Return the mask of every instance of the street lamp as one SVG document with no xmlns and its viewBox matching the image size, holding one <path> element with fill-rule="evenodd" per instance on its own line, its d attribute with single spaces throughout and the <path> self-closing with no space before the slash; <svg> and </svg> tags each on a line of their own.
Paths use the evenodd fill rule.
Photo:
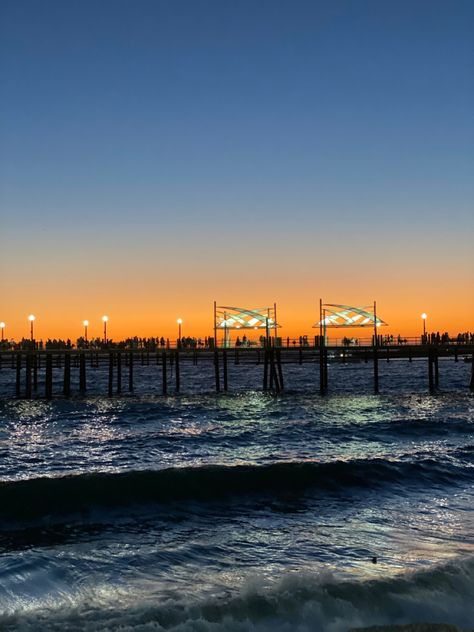
<svg viewBox="0 0 474 632">
<path fill-rule="evenodd" d="M 102 320 L 104 324 L 104 343 L 107 343 L 107 323 L 109 319 L 107 315 L 102 316 Z"/>
<path fill-rule="evenodd" d="M 178 327 L 178 340 L 181 340 L 181 336 L 182 326 L 183 320 L 180 318 L 177 319 Z"/>
<path fill-rule="evenodd" d="M 0 322 L 1 336 L 1 340 L 3 343 L 4 339 L 4 332 L 5 324 L 4 322 Z"/>
<path fill-rule="evenodd" d="M 421 317 L 423 321 L 423 335 L 424 341 L 426 338 L 426 324 L 427 314 L 422 312 Z"/>
<path fill-rule="evenodd" d="M 30 338 L 33 342 L 34 338 L 34 325 L 35 317 L 32 313 L 28 317 L 29 322 L 30 320 Z"/>
<path fill-rule="evenodd" d="M 88 328 L 89 322 L 88 320 L 84 320 L 83 322 L 84 328 L 84 339 L 86 343 L 88 339 Z"/>
</svg>

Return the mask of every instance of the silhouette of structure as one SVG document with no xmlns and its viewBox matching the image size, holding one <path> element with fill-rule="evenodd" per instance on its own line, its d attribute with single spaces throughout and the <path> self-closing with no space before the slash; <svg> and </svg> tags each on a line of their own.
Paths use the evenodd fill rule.
<svg viewBox="0 0 474 632">
<path fill-rule="evenodd" d="M 214 337 L 216 346 L 218 346 L 218 340 L 219 332 L 223 332 L 222 342 L 222 346 L 226 347 L 230 346 L 230 331 L 235 330 L 264 330 L 267 341 L 270 336 L 270 331 L 273 330 L 276 339 L 277 330 L 280 326 L 277 321 L 277 312 L 276 303 L 271 307 L 250 309 L 246 308 L 229 306 L 218 306 L 214 301 Z"/>
</svg>

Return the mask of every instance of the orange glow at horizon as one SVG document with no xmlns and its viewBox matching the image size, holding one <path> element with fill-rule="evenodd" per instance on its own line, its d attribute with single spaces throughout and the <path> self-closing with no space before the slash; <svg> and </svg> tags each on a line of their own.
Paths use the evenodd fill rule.
<svg viewBox="0 0 474 632">
<path fill-rule="evenodd" d="M 203 337 L 213 335 L 213 297 L 187 292 L 186 295 L 168 295 L 165 303 L 160 295 L 128 300 L 113 294 L 106 298 L 89 295 L 86 302 L 81 296 L 71 297 L 65 302 L 57 299 L 53 302 L 43 295 L 9 297 L 9 302 L 3 301 L 0 316 L 5 325 L 4 334 L 6 339 L 28 338 L 30 329 L 29 313 L 35 313 L 35 339 L 59 338 L 75 340 L 84 334 L 84 322 L 88 320 L 88 339 L 103 338 L 103 313 L 108 315 L 107 329 L 109 339 L 116 340 L 134 336 L 144 337 L 161 336 L 174 340 L 178 334 L 177 313 L 182 315 L 182 336 Z M 377 315 L 389 324 L 379 329 L 380 334 L 402 335 L 408 337 L 419 336 L 423 329 L 422 313 L 427 312 L 426 331 L 447 331 L 452 335 L 474 329 L 472 316 L 474 309 L 473 301 L 469 300 L 454 313 L 443 299 L 420 300 L 415 297 L 401 305 L 395 297 L 377 301 Z M 281 325 L 277 332 L 281 337 L 307 335 L 310 339 L 320 331 L 312 326 L 319 321 L 319 299 L 302 295 L 298 298 L 293 290 L 289 296 L 284 296 L 281 286 L 276 298 L 278 321 Z M 218 304 L 229 304 L 248 308 L 273 306 L 273 295 L 262 301 L 255 291 L 241 292 L 234 298 L 230 297 L 218 300 Z M 373 332 L 373 326 L 361 328 L 327 328 L 327 335 L 331 338 L 353 337 L 360 338 L 370 338 Z M 370 305 L 370 301 L 356 301 L 352 291 L 349 297 L 342 296 L 344 304 Z M 258 337 L 263 331 L 244 330 L 233 332 L 232 337 L 245 334 L 250 338 Z"/>
</svg>

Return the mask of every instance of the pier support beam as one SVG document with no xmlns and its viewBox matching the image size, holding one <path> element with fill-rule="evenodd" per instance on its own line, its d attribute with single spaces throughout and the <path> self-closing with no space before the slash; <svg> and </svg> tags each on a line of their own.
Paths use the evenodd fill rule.
<svg viewBox="0 0 474 632">
<path fill-rule="evenodd" d="M 133 365 L 134 359 L 133 352 L 129 351 L 128 366 L 129 371 L 128 376 L 128 388 L 129 392 L 133 392 L 134 388 L 133 381 Z M 157 358 L 158 360 L 158 356 L 157 354 Z"/>
<path fill-rule="evenodd" d="M 120 351 L 116 353 L 117 375 L 117 389 L 116 391 L 118 395 L 120 395 L 122 391 L 122 355 Z"/>
<path fill-rule="evenodd" d="M 32 358 L 30 353 L 26 353 L 26 365 L 25 388 L 25 395 L 26 399 L 30 399 L 32 395 L 32 377 L 31 373 L 32 365 Z"/>
<path fill-rule="evenodd" d="M 84 395 L 86 391 L 86 362 L 85 353 L 81 352 L 79 356 L 79 390 L 82 395 Z"/>
<path fill-rule="evenodd" d="M 214 351 L 214 360 L 215 378 L 215 382 L 216 392 L 220 392 L 220 381 L 219 364 L 219 360 L 218 351 L 216 348 Z"/>
<path fill-rule="evenodd" d="M 268 378 L 269 360 L 269 356 L 268 351 L 269 350 L 265 349 L 264 354 L 264 360 L 263 381 L 263 389 L 264 391 L 268 390 Z"/>
<path fill-rule="evenodd" d="M 276 351 L 276 357 L 277 365 L 278 377 L 280 385 L 280 390 L 284 390 L 283 374 L 281 360 L 281 350 L 279 349 L 277 350 Z"/>
<path fill-rule="evenodd" d="M 178 348 L 175 352 L 175 376 L 176 388 L 176 392 L 180 393 L 180 363 L 179 350 Z"/>
<path fill-rule="evenodd" d="M 114 354 L 111 350 L 109 353 L 108 380 L 108 396 L 111 397 L 113 396 L 113 385 L 114 363 Z"/>
<path fill-rule="evenodd" d="M 167 395 L 167 357 L 166 350 L 162 350 L 162 393 L 163 395 Z"/>
<path fill-rule="evenodd" d="M 474 354 L 473 352 L 471 359 L 471 374 L 469 387 L 471 391 L 474 391 Z"/>
<path fill-rule="evenodd" d="M 430 347 L 428 350 L 428 371 L 429 391 L 432 395 L 433 394 L 435 390 L 434 379 L 434 369 L 433 364 L 434 366 L 432 349 Z"/>
<path fill-rule="evenodd" d="M 223 355 L 223 387 L 224 391 L 228 391 L 228 371 L 227 356 L 227 352 L 224 348 Z"/>
<path fill-rule="evenodd" d="M 45 398 L 51 401 L 52 397 L 52 387 L 53 367 L 52 354 L 48 353 L 46 356 L 45 380 Z"/>
<path fill-rule="evenodd" d="M 378 354 L 378 350 L 377 345 L 375 342 L 373 349 L 373 367 L 374 389 L 374 393 L 377 394 L 379 393 L 379 377 Z"/>
<path fill-rule="evenodd" d="M 22 359 L 21 352 L 16 353 L 16 397 L 19 398 L 21 397 L 21 369 Z"/>
<path fill-rule="evenodd" d="M 70 353 L 66 352 L 64 356 L 64 370 L 63 389 L 63 393 L 65 398 L 69 398 L 71 393 L 71 357 Z"/>
</svg>

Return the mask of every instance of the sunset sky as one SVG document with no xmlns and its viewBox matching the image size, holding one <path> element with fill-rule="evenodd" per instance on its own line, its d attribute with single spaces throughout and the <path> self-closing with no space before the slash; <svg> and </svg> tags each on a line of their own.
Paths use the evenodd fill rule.
<svg viewBox="0 0 474 632">
<path fill-rule="evenodd" d="M 28 314 L 35 313 L 37 338 L 81 336 L 83 318 L 90 320 L 89 336 L 102 335 L 101 315 L 109 314 L 109 336 L 146 335 L 176 336 L 176 317 L 182 317 L 184 335 L 211 335 L 214 302 L 251 308 L 277 304 L 283 335 L 311 334 L 320 296 L 327 302 L 366 305 L 376 299 L 381 317 L 388 321 L 391 333 L 418 334 L 422 327 L 420 313 L 428 313 L 428 330 L 474 331 L 474 3 L 470 1 L 290 0 L 99 0 L 3 0 L 0 6 L 0 317 L 7 337 L 29 336 Z"/>
</svg>

